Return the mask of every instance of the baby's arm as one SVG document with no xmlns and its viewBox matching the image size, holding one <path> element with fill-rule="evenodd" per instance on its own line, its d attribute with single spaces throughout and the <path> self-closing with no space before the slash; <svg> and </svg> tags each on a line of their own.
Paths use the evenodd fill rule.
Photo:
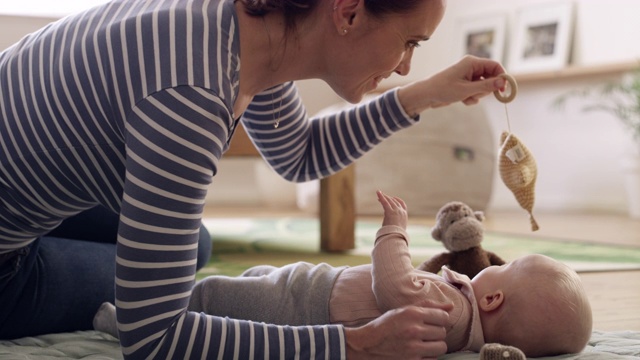
<svg viewBox="0 0 640 360">
<path fill-rule="evenodd" d="M 378 232 L 374 248 L 372 252 L 372 266 L 373 290 L 380 310 L 385 311 L 407 305 L 430 306 L 440 307 L 438 304 L 450 304 L 451 302 L 440 290 L 438 285 L 442 284 L 448 286 L 442 282 L 432 281 L 424 277 L 418 278 L 411 261 L 411 257 L 408 248 L 408 235 L 405 231 L 408 217 L 406 204 L 401 199 L 388 196 L 378 190 L 377 194 L 384 211 L 384 217 L 382 227 Z"/>
</svg>

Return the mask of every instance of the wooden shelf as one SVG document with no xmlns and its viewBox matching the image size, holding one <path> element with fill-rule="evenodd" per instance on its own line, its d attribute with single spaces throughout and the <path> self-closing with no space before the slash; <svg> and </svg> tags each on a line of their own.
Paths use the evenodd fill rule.
<svg viewBox="0 0 640 360">
<path fill-rule="evenodd" d="M 530 73 L 513 74 L 519 83 L 535 82 L 542 81 L 560 79 L 575 79 L 585 77 L 603 75 L 614 75 L 620 73 L 629 72 L 634 70 L 640 68 L 640 62 L 626 62 L 622 63 L 609 64 L 589 66 L 570 66 L 561 70 Z"/>
</svg>

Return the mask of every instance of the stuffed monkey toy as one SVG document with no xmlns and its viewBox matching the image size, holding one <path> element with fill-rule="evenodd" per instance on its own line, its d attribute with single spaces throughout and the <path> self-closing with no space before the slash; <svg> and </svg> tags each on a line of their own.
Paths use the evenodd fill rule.
<svg viewBox="0 0 640 360">
<path fill-rule="evenodd" d="M 505 263 L 499 256 L 482 248 L 481 244 L 483 237 L 483 228 L 484 214 L 480 211 L 474 211 L 467 205 L 461 202 L 451 202 L 444 205 L 436 215 L 436 224 L 432 231 L 432 236 L 435 240 L 442 241 L 444 246 L 449 252 L 438 254 L 421 264 L 417 269 L 429 272 L 438 273 L 442 267 L 446 265 L 452 270 L 472 278 L 483 269 L 492 265 L 501 265 Z M 524 353 L 517 348 L 496 343 L 487 343 L 481 348 L 479 360 L 526 360 Z"/>
<path fill-rule="evenodd" d="M 480 211 L 474 211 L 467 205 L 458 201 L 445 204 L 438 212 L 436 216 L 436 223 L 431 234 L 434 239 L 441 242 L 448 251 L 434 256 L 418 266 L 419 270 L 436 273 L 445 265 L 452 270 L 472 278 L 485 268 L 492 265 L 502 265 L 506 262 L 495 254 L 485 250 L 480 246 L 483 239 L 483 228 L 484 214 Z"/>
</svg>

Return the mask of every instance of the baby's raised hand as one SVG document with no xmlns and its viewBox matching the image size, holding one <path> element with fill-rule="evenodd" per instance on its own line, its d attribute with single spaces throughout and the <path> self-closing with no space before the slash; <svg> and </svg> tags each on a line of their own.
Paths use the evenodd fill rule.
<svg viewBox="0 0 640 360">
<path fill-rule="evenodd" d="M 398 226 L 405 230 L 406 230 L 408 216 L 406 203 L 401 199 L 397 197 L 392 197 L 385 194 L 378 190 L 376 193 L 379 201 L 383 208 L 384 212 L 384 216 L 382 226 L 391 225 Z"/>
</svg>

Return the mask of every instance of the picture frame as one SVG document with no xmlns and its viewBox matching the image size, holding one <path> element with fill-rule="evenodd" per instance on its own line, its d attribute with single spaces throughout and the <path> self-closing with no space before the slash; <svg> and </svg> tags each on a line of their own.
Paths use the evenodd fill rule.
<svg viewBox="0 0 640 360">
<path fill-rule="evenodd" d="M 561 3 L 553 3 L 541 4 L 520 9 L 517 14 L 508 60 L 508 72 L 535 72 L 559 70 L 568 65 L 573 32 L 573 5 L 570 1 Z"/>
<path fill-rule="evenodd" d="M 491 59 L 502 63 L 504 59 L 505 35 L 507 18 L 505 14 L 492 14 L 485 16 L 477 16 L 458 19 L 456 25 L 457 34 L 456 37 L 458 43 L 455 54 L 455 59 L 458 59 L 467 54 Z"/>
</svg>

